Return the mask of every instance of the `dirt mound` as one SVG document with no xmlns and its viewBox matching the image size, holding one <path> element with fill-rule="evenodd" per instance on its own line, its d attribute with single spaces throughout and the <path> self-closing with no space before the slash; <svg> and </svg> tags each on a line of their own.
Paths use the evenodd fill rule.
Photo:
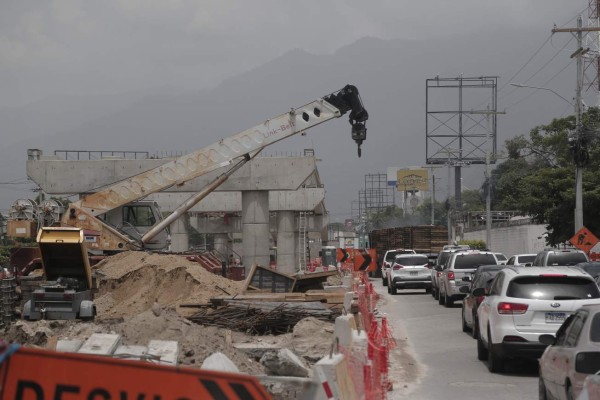
<svg viewBox="0 0 600 400">
<path fill-rule="evenodd" d="M 97 308 L 98 318 L 113 318 L 136 315 L 151 308 L 154 303 L 167 307 L 174 307 L 181 315 L 190 316 L 195 310 L 178 307 L 184 303 L 207 303 L 211 297 L 223 295 L 235 295 L 242 291 L 243 283 L 230 280 L 206 271 L 200 264 L 188 260 L 183 256 L 158 254 L 139 252 L 125 252 L 110 257 L 97 264 L 94 269 L 98 278 L 99 291 L 94 300 Z"/>
</svg>

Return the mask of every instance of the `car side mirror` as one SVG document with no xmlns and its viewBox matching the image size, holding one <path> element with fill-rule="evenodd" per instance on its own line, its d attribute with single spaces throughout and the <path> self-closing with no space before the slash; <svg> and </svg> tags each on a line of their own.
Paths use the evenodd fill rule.
<svg viewBox="0 0 600 400">
<path fill-rule="evenodd" d="M 556 337 L 550 334 L 541 334 L 538 339 L 540 343 L 548 346 L 550 345 L 554 345 L 556 342 Z"/>
<path fill-rule="evenodd" d="M 483 296 L 487 296 L 488 294 L 485 289 L 486 288 L 477 288 L 473 290 L 472 295 L 476 297 Z"/>
<path fill-rule="evenodd" d="M 460 286 L 459 288 L 459 292 L 464 293 L 469 293 L 470 290 L 468 286 Z"/>
<path fill-rule="evenodd" d="M 462 279 L 462 281 L 469 282 L 471 282 L 471 277 L 469 276 L 463 276 Z"/>
</svg>

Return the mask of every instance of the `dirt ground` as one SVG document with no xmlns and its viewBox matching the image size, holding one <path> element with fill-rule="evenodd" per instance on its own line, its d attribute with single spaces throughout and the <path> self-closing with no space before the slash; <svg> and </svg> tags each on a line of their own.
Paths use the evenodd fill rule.
<svg viewBox="0 0 600 400">
<path fill-rule="evenodd" d="M 94 267 L 97 278 L 98 292 L 95 297 L 97 316 L 93 323 L 75 320 L 65 321 L 18 321 L 0 335 L 4 340 L 31 346 L 52 348 L 59 339 L 86 339 L 93 333 L 116 333 L 122 335 L 123 345 L 147 345 L 151 339 L 176 340 L 180 344 L 179 361 L 181 365 L 199 367 L 205 358 L 217 351 L 224 353 L 235 363 L 241 372 L 256 375 L 264 374 L 263 366 L 243 352 L 234 348 L 232 343 L 266 343 L 289 348 L 311 365 L 329 351 L 333 334 L 333 324 L 309 318 L 300 321 L 291 333 L 277 336 L 252 336 L 239 332 L 229 332 L 225 329 L 203 326 L 191 322 L 185 318 L 195 312 L 196 308 L 182 308 L 181 304 L 206 304 L 211 297 L 238 294 L 243 290 L 243 282 L 236 282 L 208 272 L 197 263 L 187 260 L 184 256 L 134 252 L 125 252 L 105 259 Z"/>
</svg>

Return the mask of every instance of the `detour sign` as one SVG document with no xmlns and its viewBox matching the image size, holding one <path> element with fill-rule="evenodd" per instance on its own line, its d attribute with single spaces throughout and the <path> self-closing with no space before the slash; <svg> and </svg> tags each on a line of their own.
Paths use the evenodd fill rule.
<svg viewBox="0 0 600 400">
<path fill-rule="evenodd" d="M 238 400 L 271 399 L 268 394 L 255 377 L 239 374 L 156 365 L 147 362 L 123 360 L 82 354 L 62 353 L 38 349 L 20 348 L 0 365 L 0 400 L 61 400 L 85 399 L 90 400 L 183 400 L 201 399 Z"/>
</svg>

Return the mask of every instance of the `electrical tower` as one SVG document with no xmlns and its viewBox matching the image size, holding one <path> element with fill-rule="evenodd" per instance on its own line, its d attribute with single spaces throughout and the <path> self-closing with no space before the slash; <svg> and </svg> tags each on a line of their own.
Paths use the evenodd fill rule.
<svg viewBox="0 0 600 400">
<path fill-rule="evenodd" d="M 387 174 L 383 173 L 377 173 L 373 174 L 365 174 L 364 189 L 359 190 L 359 198 L 358 202 L 352 201 L 352 216 L 355 221 L 355 226 L 361 227 L 367 233 L 371 228 L 370 216 L 379 212 L 383 211 L 388 207 L 395 205 L 395 187 L 388 186 L 387 181 Z"/>
<path fill-rule="evenodd" d="M 589 32 L 591 33 L 585 36 L 585 48 L 589 49 L 584 56 L 584 89 L 587 91 L 593 90 L 600 95 L 600 32 Z M 600 28 L 600 0 L 589 0 L 588 15 L 588 19 L 587 24 L 588 28 Z M 600 106 L 600 97 L 598 97 L 596 101 L 596 105 Z"/>
</svg>

